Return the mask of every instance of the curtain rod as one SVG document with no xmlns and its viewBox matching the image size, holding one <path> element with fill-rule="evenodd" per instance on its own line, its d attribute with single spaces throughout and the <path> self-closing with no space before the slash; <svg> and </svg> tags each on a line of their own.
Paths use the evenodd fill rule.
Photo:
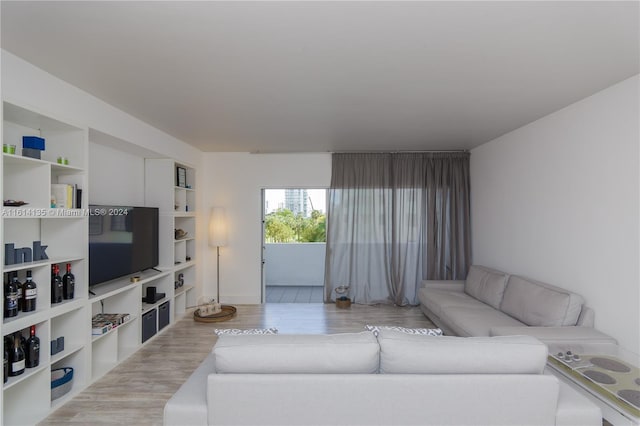
<svg viewBox="0 0 640 426">
<path fill-rule="evenodd" d="M 375 151 L 328 151 L 331 153 L 465 153 L 470 151 L 462 148 L 462 150 L 403 150 L 389 151 L 385 150 Z"/>
<path fill-rule="evenodd" d="M 466 153 L 470 151 L 466 149 L 462 149 L 460 150 L 404 150 L 388 151 L 384 150 L 376 151 L 261 151 L 259 150 L 255 151 L 251 151 L 250 154 L 261 154 L 265 155 L 270 154 L 322 154 L 326 153 L 333 154 L 352 154 L 385 153 L 390 153 L 394 154 L 399 153 Z"/>
</svg>

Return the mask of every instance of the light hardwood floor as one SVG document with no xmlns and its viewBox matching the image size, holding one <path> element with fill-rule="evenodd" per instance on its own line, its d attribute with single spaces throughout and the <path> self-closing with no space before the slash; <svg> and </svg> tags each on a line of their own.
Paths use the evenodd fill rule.
<svg viewBox="0 0 640 426">
<path fill-rule="evenodd" d="M 214 328 L 256 328 L 277 327 L 280 333 L 330 333 L 363 331 L 365 324 L 380 325 L 399 325 L 409 327 L 435 327 L 417 307 L 367 306 L 353 305 L 348 309 L 339 309 L 332 304 L 310 303 L 303 304 L 275 303 L 262 305 L 237 305 L 237 316 L 228 322 L 206 324 L 193 321 L 189 315 L 161 333 L 133 355 L 73 399 L 46 418 L 40 425 L 106 425 L 111 424 L 134 425 L 162 425 L 163 408 L 166 402 L 207 355 L 215 342 Z"/>
<path fill-rule="evenodd" d="M 266 286 L 266 303 L 323 303 L 324 288 L 321 286 Z"/>
</svg>

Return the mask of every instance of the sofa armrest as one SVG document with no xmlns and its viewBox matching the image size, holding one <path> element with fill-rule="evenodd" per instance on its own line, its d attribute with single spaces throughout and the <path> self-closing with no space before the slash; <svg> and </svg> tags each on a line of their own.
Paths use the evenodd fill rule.
<svg viewBox="0 0 640 426">
<path fill-rule="evenodd" d="M 567 384 L 559 379 L 559 395 L 556 416 L 556 426 L 582 426 L 589 425 L 598 426 L 602 425 L 602 414 L 601 409 Z"/>
<path fill-rule="evenodd" d="M 583 306 L 576 325 L 579 326 L 590 327 L 594 327 L 595 317 L 595 312 L 593 309 L 586 306 Z"/>
<path fill-rule="evenodd" d="M 422 280 L 422 288 L 429 289 L 438 289 L 458 291 L 464 291 L 465 280 Z"/>
<path fill-rule="evenodd" d="M 164 426 L 206 426 L 208 413 L 207 406 L 207 383 L 209 374 L 215 373 L 215 359 L 214 355 L 210 353 L 188 379 L 172 397 L 166 404 L 164 410 Z"/>
<path fill-rule="evenodd" d="M 593 343 L 607 343 L 618 344 L 615 339 L 593 328 L 589 327 L 570 326 L 558 327 L 500 326 L 502 327 L 492 327 L 490 330 L 490 336 L 523 335 L 527 335 L 535 337 L 546 344 L 557 344 L 570 343 L 574 344 Z"/>
</svg>

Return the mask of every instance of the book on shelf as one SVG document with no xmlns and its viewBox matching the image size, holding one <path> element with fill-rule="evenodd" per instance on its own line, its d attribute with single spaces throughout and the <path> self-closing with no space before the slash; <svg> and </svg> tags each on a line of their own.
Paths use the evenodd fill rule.
<svg viewBox="0 0 640 426">
<path fill-rule="evenodd" d="M 51 184 L 51 208 L 66 208 L 68 209 L 73 208 L 75 195 L 75 189 L 73 185 L 67 184 Z"/>
<path fill-rule="evenodd" d="M 51 184 L 51 207 L 55 208 L 78 209 L 82 208 L 82 190 L 74 180 L 74 176 L 60 176 L 58 179 L 58 183 Z"/>
<path fill-rule="evenodd" d="M 108 314 L 97 314 L 93 317 L 93 321 L 104 322 L 111 323 L 114 328 L 125 323 L 130 319 L 130 315 L 125 313 L 121 314 Z"/>
<path fill-rule="evenodd" d="M 106 333 L 110 331 L 113 327 L 111 323 L 107 322 L 93 321 L 92 324 L 92 335 L 101 335 Z"/>
</svg>

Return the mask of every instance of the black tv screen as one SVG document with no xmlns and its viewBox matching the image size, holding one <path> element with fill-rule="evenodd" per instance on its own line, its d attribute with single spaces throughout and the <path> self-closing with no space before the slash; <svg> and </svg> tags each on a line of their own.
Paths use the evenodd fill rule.
<svg viewBox="0 0 640 426">
<path fill-rule="evenodd" d="M 90 205 L 89 230 L 89 286 L 94 286 L 121 277 L 139 272 L 157 266 L 159 262 L 158 246 L 159 218 L 159 208 L 148 207 Z"/>
</svg>

